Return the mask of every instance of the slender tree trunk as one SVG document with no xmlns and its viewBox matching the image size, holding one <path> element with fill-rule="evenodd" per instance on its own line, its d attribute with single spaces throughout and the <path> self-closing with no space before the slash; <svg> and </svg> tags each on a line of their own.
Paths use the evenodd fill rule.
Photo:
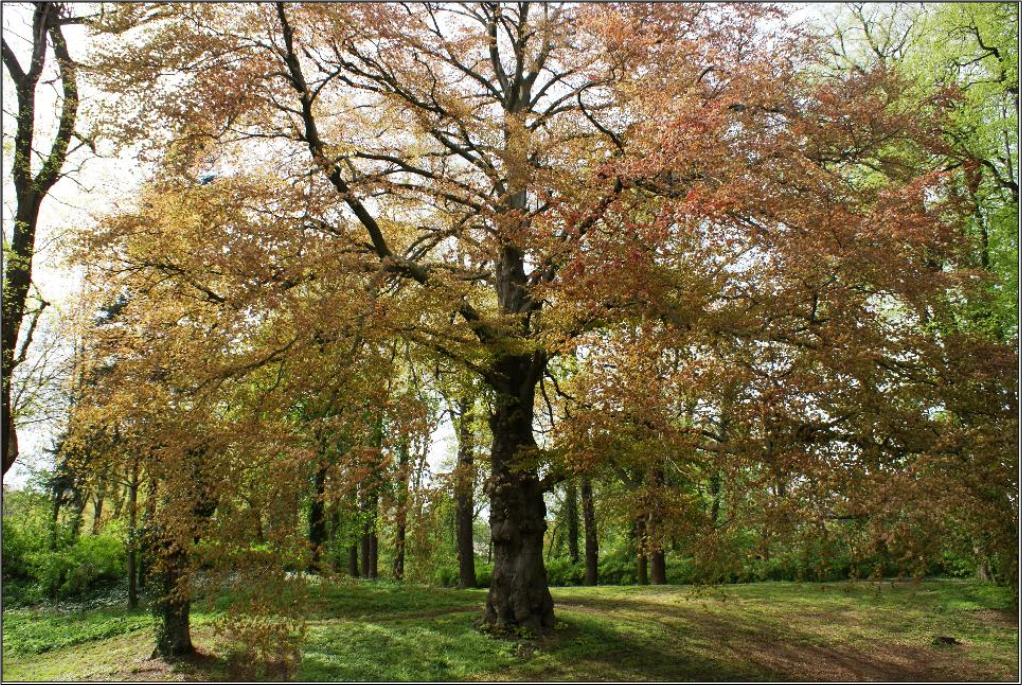
<svg viewBox="0 0 1024 687">
<path fill-rule="evenodd" d="M 989 582 L 993 580 L 990 568 L 988 558 L 980 546 L 976 544 L 973 547 L 974 554 L 978 562 L 977 567 L 977 578 L 982 581 Z"/>
<path fill-rule="evenodd" d="M 712 526 L 717 528 L 719 518 L 721 499 L 721 475 L 716 471 L 712 476 L 710 482 L 710 491 L 712 498 L 710 511 L 710 515 Z"/>
<path fill-rule="evenodd" d="M 577 564 L 580 559 L 579 540 L 579 518 L 577 500 L 578 499 L 576 482 L 575 479 L 571 479 L 566 483 L 565 506 L 565 518 L 567 526 L 567 537 L 568 551 L 570 560 L 573 564 Z"/>
<path fill-rule="evenodd" d="M 646 523 L 642 517 L 636 520 L 634 526 L 634 538 L 636 549 L 636 572 L 637 582 L 640 586 L 649 584 L 648 575 L 647 541 L 646 530 Z"/>
<path fill-rule="evenodd" d="M 327 537 L 327 524 L 325 514 L 324 496 L 325 492 L 328 467 L 325 463 L 321 463 L 314 476 L 314 492 L 310 510 L 309 529 L 309 542 L 311 551 L 310 572 L 319 572 L 321 568 L 321 557 Z"/>
<path fill-rule="evenodd" d="M 138 589 L 145 589 L 150 565 L 152 538 L 152 530 L 156 507 L 157 483 L 155 479 L 151 478 L 148 483 L 143 519 L 142 532 L 138 538 L 139 542 Z"/>
<path fill-rule="evenodd" d="M 358 546 L 354 543 L 349 546 L 348 561 L 348 572 L 349 576 L 356 578 L 360 577 L 359 562 L 359 555 Z"/>
<path fill-rule="evenodd" d="M 102 523 L 102 514 L 105 501 L 105 497 L 106 487 L 105 483 L 101 480 L 94 493 L 93 500 L 94 511 L 91 532 L 92 535 L 99 535 Z"/>
<path fill-rule="evenodd" d="M 369 554 L 370 558 L 369 577 L 375 580 L 379 578 L 378 565 L 379 560 L 378 555 L 378 536 L 374 525 L 374 527 L 369 534 Z"/>
<path fill-rule="evenodd" d="M 52 493 L 52 502 L 50 528 L 50 538 L 49 545 L 51 551 L 56 551 L 58 547 L 59 531 L 59 518 L 60 510 L 64 500 L 62 493 L 58 494 L 55 488 Z"/>
<path fill-rule="evenodd" d="M 127 559 L 128 587 L 128 609 L 135 609 L 138 605 L 138 536 L 137 525 L 138 503 L 139 471 L 139 465 L 137 457 L 133 462 L 131 476 L 128 489 L 128 536 Z"/>
<path fill-rule="evenodd" d="M 664 497 L 663 490 L 665 483 L 665 474 L 662 466 L 658 465 L 653 471 L 652 479 L 655 487 L 655 495 L 654 504 L 645 517 L 644 521 L 645 549 L 650 554 L 650 562 L 651 582 L 656 585 L 666 585 L 666 564 L 660 528 L 661 501 Z"/>
<path fill-rule="evenodd" d="M 459 403 L 460 412 L 459 429 L 458 461 L 455 480 L 456 502 L 456 529 L 457 555 L 459 562 L 459 588 L 474 588 L 476 583 L 473 536 L 474 505 L 473 500 L 474 478 L 474 467 L 471 400 L 463 399 Z"/>
<path fill-rule="evenodd" d="M 581 495 L 583 511 L 585 545 L 584 549 L 585 565 L 585 584 L 589 586 L 597 585 L 598 579 L 598 544 L 596 520 L 594 506 L 592 484 L 589 478 L 584 477 L 581 481 Z"/>
<path fill-rule="evenodd" d="M 491 538 L 494 546 L 494 568 L 484 619 L 486 624 L 502 633 L 522 627 L 539 634 L 554 627 L 553 601 L 548 588 L 543 559 L 543 540 L 546 527 L 546 511 L 542 487 L 535 468 L 528 466 L 528 461 L 536 447 L 532 431 L 535 384 L 542 366 L 541 361 L 525 356 L 508 356 L 496 362 L 493 381 L 499 382 L 493 410 L 489 420 L 493 438 L 491 457 L 492 471 L 489 481 Z"/>
<path fill-rule="evenodd" d="M 361 573 L 364 578 L 370 578 L 370 526 L 369 522 L 363 522 L 363 529 L 360 541 L 360 551 Z"/>
<path fill-rule="evenodd" d="M 395 581 L 404 579 L 405 555 L 407 514 L 409 491 L 409 449 L 407 441 L 402 441 L 398 447 L 398 495 L 396 507 L 396 524 L 395 555 L 392 574 Z"/>
<path fill-rule="evenodd" d="M 10 245 L 4 245 L 2 314 L 0 332 L 0 421 L 3 435 L 0 439 L 0 467 L 4 476 L 16 460 L 19 452 L 12 402 L 12 379 L 14 371 L 21 361 L 15 351 L 25 312 L 25 305 L 32 276 L 36 229 L 42 200 L 60 177 L 74 130 L 79 103 L 75 62 L 70 57 L 60 21 L 60 3 L 38 1 L 35 5 L 31 28 L 32 54 L 28 65 L 20 64 L 16 56 L 5 48 L 3 57 L 8 77 L 14 84 L 18 110 L 14 135 L 11 174 L 16 205 Z M 36 92 L 46 59 L 48 42 L 57 60 L 62 98 L 58 127 L 41 168 L 33 175 L 31 162 L 33 150 L 45 149 L 45 143 L 35 138 Z"/>
</svg>

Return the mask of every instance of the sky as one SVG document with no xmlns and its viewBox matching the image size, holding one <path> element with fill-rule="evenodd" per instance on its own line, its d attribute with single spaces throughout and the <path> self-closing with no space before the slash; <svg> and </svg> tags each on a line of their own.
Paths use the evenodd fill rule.
<svg viewBox="0 0 1024 687">
<path fill-rule="evenodd" d="M 62 247 L 68 235 L 133 198 L 146 175 L 146 169 L 136 160 L 125 154 L 117 155 L 101 146 L 98 157 L 87 150 L 80 151 L 70 159 L 66 169 L 73 170 L 69 177 L 58 182 L 42 205 L 33 270 L 33 280 L 41 296 L 52 305 L 46 312 L 46 325 L 59 334 L 60 326 L 69 318 L 75 295 L 81 289 L 81 275 L 64 261 Z M 21 452 L 18 461 L 4 478 L 5 487 L 20 487 L 30 479 L 33 469 L 49 466 L 53 460 L 46 451 L 52 444 L 61 424 L 44 422 L 22 428 L 18 433 Z M 14 90 L 7 71 L 2 69 L 3 114 L 2 221 L 5 239 L 10 236 L 14 205 L 10 168 L 16 105 Z M 3 2 L 0 6 L 3 36 L 24 65 L 27 61 L 32 9 L 28 4 Z M 48 69 L 41 81 L 51 81 L 37 96 L 37 130 L 49 135 L 54 130 L 58 83 L 51 82 L 56 73 L 51 52 L 48 58 Z M 429 457 L 432 470 L 438 470 L 455 454 L 456 440 L 451 423 L 446 419 L 435 433 Z M 72 57 L 80 61 L 87 57 L 91 40 L 84 26 L 66 26 L 65 34 Z M 811 21 L 834 12 L 836 5 L 814 3 L 789 5 L 791 22 Z M 96 91 L 80 79 L 81 99 L 85 107 L 101 106 Z M 95 10 L 91 4 L 75 5 L 76 14 L 87 14 Z M 56 342 L 67 350 L 73 344 L 68 338 Z"/>
</svg>

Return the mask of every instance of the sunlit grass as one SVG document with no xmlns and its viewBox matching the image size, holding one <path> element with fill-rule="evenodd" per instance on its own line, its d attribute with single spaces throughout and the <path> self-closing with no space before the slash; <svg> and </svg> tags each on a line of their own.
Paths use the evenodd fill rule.
<svg viewBox="0 0 1024 687">
<path fill-rule="evenodd" d="M 326 583 L 312 587 L 309 626 L 297 679 L 311 681 L 609 680 L 1015 680 L 1017 673 L 1017 629 L 1010 592 L 989 584 L 944 580 L 915 583 L 767 583 L 713 587 L 611 587 L 554 589 L 558 627 L 555 635 L 535 641 L 497 640 L 477 631 L 485 590 L 451 590 L 383 583 Z M 110 608 L 67 614 L 50 610 L 11 610 L 4 613 L 4 677 L 9 680 L 86 679 L 232 679 L 209 624 L 212 614 L 197 611 L 194 637 L 206 660 L 169 665 L 147 661 L 153 646 L 149 615 Z M 937 635 L 956 637 L 957 646 L 936 646 L 932 642 Z"/>
</svg>

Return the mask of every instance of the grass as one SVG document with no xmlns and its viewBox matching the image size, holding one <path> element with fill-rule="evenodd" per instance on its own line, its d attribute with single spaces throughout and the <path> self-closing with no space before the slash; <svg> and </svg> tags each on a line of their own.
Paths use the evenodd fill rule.
<svg viewBox="0 0 1024 687">
<path fill-rule="evenodd" d="M 554 589 L 558 627 L 553 636 L 534 641 L 494 640 L 473 628 L 487 593 L 482 590 L 451 590 L 382 583 L 324 584 L 315 589 L 301 665 L 295 679 L 307 681 L 453 681 L 481 680 L 614 681 L 765 680 L 810 681 L 1017 681 L 1018 671 L 1018 627 L 1009 591 L 991 585 L 967 581 L 929 580 L 919 583 L 766 583 L 710 587 L 611 587 Z M 148 660 L 152 647 L 152 622 L 146 613 L 109 608 L 69 612 L 46 609 L 4 611 L 3 676 L 5 680 L 221 680 L 234 678 L 209 622 L 212 613 L 195 613 L 194 641 L 205 655 L 199 660 L 171 664 Z M 960 644 L 945 646 L 932 644 L 937 635 L 954 637 Z"/>
</svg>

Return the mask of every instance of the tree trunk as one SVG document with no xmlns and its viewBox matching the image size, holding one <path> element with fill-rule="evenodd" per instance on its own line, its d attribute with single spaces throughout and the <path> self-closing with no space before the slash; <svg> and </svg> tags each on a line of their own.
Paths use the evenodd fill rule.
<svg viewBox="0 0 1024 687">
<path fill-rule="evenodd" d="M 392 572 L 394 580 L 402 580 L 404 576 L 407 513 L 409 488 L 409 449 L 407 441 L 403 440 L 398 447 L 398 494 L 396 508 L 396 522 L 395 555 Z"/>
<path fill-rule="evenodd" d="M 187 554 L 176 542 L 165 542 L 162 546 L 160 581 L 160 596 L 153 607 L 158 621 L 156 635 L 157 640 L 153 658 L 159 657 L 168 658 L 190 655 L 194 652 L 190 634 L 190 595 L 188 590 L 187 569 Z"/>
<path fill-rule="evenodd" d="M 327 523 L 325 515 L 324 498 L 327 474 L 327 467 L 326 463 L 321 463 L 314 476 L 314 492 L 310 510 L 309 531 L 309 542 L 311 550 L 310 572 L 320 572 L 322 552 L 327 538 Z"/>
<path fill-rule="evenodd" d="M 132 463 L 132 471 L 128 491 L 128 515 L 129 519 L 128 528 L 127 564 L 128 582 L 128 609 L 135 609 L 138 605 L 138 538 L 137 525 L 138 503 L 139 471 L 138 458 Z"/>
<path fill-rule="evenodd" d="M 59 16 L 60 4 L 51 2 L 37 2 L 35 6 L 30 32 L 32 44 L 32 61 L 28 66 L 18 65 L 12 70 L 8 64 L 7 75 L 14 84 L 18 108 L 14 135 L 11 174 L 16 205 L 10 243 L 4 246 L 2 309 L 0 333 L 0 421 L 3 435 L 0 439 L 0 467 L 4 476 L 14 463 L 19 452 L 12 402 L 12 380 L 14 371 L 19 362 L 15 349 L 25 313 L 25 305 L 32 275 L 36 230 L 42 201 L 60 177 L 74 130 L 79 103 L 75 62 L 70 57 Z M 62 98 L 58 126 L 41 169 L 33 176 L 31 162 L 33 151 L 45 149 L 45 143 L 35 137 L 36 93 L 47 52 L 47 42 L 57 60 Z M 8 54 L 5 46 L 4 62 L 17 63 L 17 58 Z"/>
<path fill-rule="evenodd" d="M 579 542 L 579 517 L 577 503 L 577 491 L 575 479 L 567 481 L 565 499 L 565 516 L 567 527 L 567 535 L 568 551 L 570 560 L 573 564 L 577 564 L 580 559 Z"/>
<path fill-rule="evenodd" d="M 651 582 L 656 585 L 666 585 L 666 564 L 660 528 L 661 501 L 664 497 L 663 490 L 665 483 L 665 474 L 662 466 L 656 466 L 652 476 L 655 488 L 655 498 L 653 504 L 644 519 L 645 550 L 650 556 L 650 562 Z"/>
<path fill-rule="evenodd" d="M 553 601 L 547 586 L 546 572 L 543 561 L 543 540 L 546 527 L 546 511 L 542 487 L 535 468 L 527 464 L 536 448 L 532 428 L 535 384 L 543 363 L 531 356 L 508 356 L 495 363 L 493 380 L 497 392 L 489 422 L 492 432 L 492 470 L 487 490 L 491 498 L 490 518 L 491 536 L 494 547 L 494 569 L 484 619 L 485 623 L 498 632 L 507 633 L 521 627 L 538 634 L 554 628 Z"/>
<path fill-rule="evenodd" d="M 370 560 L 369 575 L 370 579 L 376 580 L 379 576 L 378 569 L 378 536 L 375 527 L 371 531 L 369 537 L 369 554 Z"/>
<path fill-rule="evenodd" d="M 594 508 L 592 485 L 590 479 L 585 477 L 581 482 L 581 494 L 583 510 L 585 545 L 584 551 L 585 561 L 585 584 L 589 586 L 597 585 L 598 579 L 598 548 L 597 529 Z"/>
<path fill-rule="evenodd" d="M 357 545 L 353 543 L 349 546 L 348 565 L 348 573 L 350 577 L 357 578 L 360 576 L 359 565 L 359 554 Z"/>
<path fill-rule="evenodd" d="M 361 573 L 364 578 L 370 578 L 370 524 L 364 521 L 363 529 L 360 541 L 360 551 Z"/>
<path fill-rule="evenodd" d="M 712 476 L 710 482 L 710 491 L 712 498 L 710 513 L 711 521 L 712 526 L 717 528 L 719 518 L 721 499 L 721 475 L 716 471 Z"/>
<path fill-rule="evenodd" d="M 92 535 L 99 535 L 102 523 L 102 514 L 105 500 L 106 490 L 105 480 L 101 478 L 94 492 L 93 501 L 94 511 L 91 532 Z"/>
<path fill-rule="evenodd" d="M 639 518 L 635 521 L 634 528 L 634 538 L 636 549 L 636 572 L 637 582 L 640 586 L 649 584 L 648 575 L 648 568 L 646 526 L 645 522 L 643 518 Z"/>
<path fill-rule="evenodd" d="M 656 549 L 651 554 L 651 583 L 657 585 L 663 585 L 667 583 L 666 574 L 666 563 L 664 550 Z"/>
<path fill-rule="evenodd" d="M 978 562 L 977 567 L 977 578 L 982 581 L 989 582 L 993 580 L 987 556 L 980 545 L 976 544 L 973 547 L 973 551 Z"/>
<path fill-rule="evenodd" d="M 459 402 L 460 411 L 458 457 L 455 479 L 456 505 L 456 529 L 457 555 L 459 563 L 459 588 L 474 588 L 476 583 L 473 536 L 474 505 L 473 500 L 474 478 L 474 467 L 471 400 L 463 399 Z"/>
<path fill-rule="evenodd" d="M 155 514 L 157 481 L 150 477 L 147 487 L 145 507 L 143 514 L 143 526 L 139 538 L 138 587 L 145 590 L 151 555 L 150 551 L 152 542 L 151 531 Z"/>
</svg>

